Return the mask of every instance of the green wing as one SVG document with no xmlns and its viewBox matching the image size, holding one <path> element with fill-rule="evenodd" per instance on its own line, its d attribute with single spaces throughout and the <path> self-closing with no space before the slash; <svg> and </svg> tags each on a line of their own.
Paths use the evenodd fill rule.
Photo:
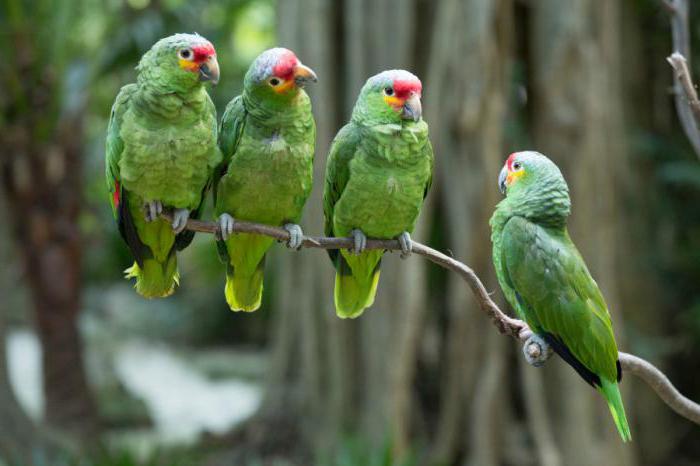
<svg viewBox="0 0 700 466">
<path fill-rule="evenodd" d="M 323 202 L 324 217 L 325 219 L 324 231 L 326 236 L 334 236 L 333 227 L 333 215 L 335 206 L 342 194 L 349 178 L 349 162 L 354 157 L 359 141 L 359 130 L 354 124 L 348 123 L 338 132 L 331 145 L 330 152 L 327 162 Z M 338 252 L 337 250 L 328 250 L 328 254 L 334 263 Z"/>
<path fill-rule="evenodd" d="M 213 178 L 213 188 L 214 202 L 216 202 L 217 190 L 218 184 L 221 178 L 226 172 L 231 159 L 237 148 L 245 125 L 247 114 L 242 97 L 239 95 L 228 104 L 222 117 L 219 129 L 218 138 L 218 145 L 223 157 L 219 167 L 215 170 Z"/>
<path fill-rule="evenodd" d="M 428 192 L 432 184 L 433 177 L 434 171 L 434 154 L 432 146 L 429 139 L 424 147 L 425 156 L 430 159 L 430 171 L 429 176 L 426 183 L 424 194 L 424 200 L 427 196 Z"/>
<path fill-rule="evenodd" d="M 106 180 L 110 195 L 113 212 L 120 234 L 126 243 L 139 266 L 143 266 L 144 258 L 152 258 L 152 253 L 139 237 L 129 208 L 128 193 L 121 184 L 120 169 L 119 163 L 124 146 L 120 133 L 121 124 L 125 114 L 129 108 L 130 100 L 138 88 L 136 84 L 128 84 L 121 89 L 113 105 L 108 125 L 106 141 L 106 157 L 105 164 Z"/>
<path fill-rule="evenodd" d="M 580 375 L 593 386 L 600 386 L 600 376 L 612 381 L 619 379 L 618 352 L 607 307 L 601 293 L 567 232 L 544 228 L 521 217 L 512 217 L 503 229 L 502 260 L 507 283 L 512 286 L 517 308 L 535 332 L 544 336 L 558 354 L 577 370 Z"/>
<path fill-rule="evenodd" d="M 137 84 L 130 84 L 123 87 L 117 96 L 112 108 L 107 130 L 106 143 L 106 157 L 105 164 L 106 180 L 110 195 L 110 199 L 112 206 L 114 215 L 116 220 L 118 215 L 118 211 L 122 196 L 121 189 L 121 182 L 119 164 L 124 145 L 120 133 L 120 127 L 123 116 L 129 107 L 129 100 L 137 88 Z"/>
</svg>

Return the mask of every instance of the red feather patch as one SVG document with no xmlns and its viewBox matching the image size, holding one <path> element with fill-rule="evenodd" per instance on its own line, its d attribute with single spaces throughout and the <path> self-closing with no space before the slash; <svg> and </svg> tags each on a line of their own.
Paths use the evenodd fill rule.
<svg viewBox="0 0 700 466">
<path fill-rule="evenodd" d="M 512 171 L 512 164 L 514 163 L 515 159 L 518 154 L 518 152 L 517 152 L 510 154 L 506 162 L 506 164 L 508 168 L 509 171 Z"/>
<path fill-rule="evenodd" d="M 192 48 L 194 55 L 193 61 L 197 63 L 201 63 L 205 61 L 210 57 L 216 55 L 216 52 L 212 44 L 207 42 L 207 43 Z"/>
<path fill-rule="evenodd" d="M 408 98 L 411 92 L 417 93 L 420 97 L 422 90 L 422 86 L 421 81 L 417 79 L 411 80 L 395 79 L 393 85 L 395 94 L 399 98 L 404 99 Z"/>
<path fill-rule="evenodd" d="M 120 185 L 119 181 L 115 179 L 115 190 L 113 194 L 113 203 L 116 209 L 119 207 L 120 199 Z"/>
<path fill-rule="evenodd" d="M 273 74 L 278 77 L 286 80 L 291 79 L 293 75 L 298 62 L 296 55 L 291 51 L 287 51 L 282 54 L 273 68 Z"/>
</svg>

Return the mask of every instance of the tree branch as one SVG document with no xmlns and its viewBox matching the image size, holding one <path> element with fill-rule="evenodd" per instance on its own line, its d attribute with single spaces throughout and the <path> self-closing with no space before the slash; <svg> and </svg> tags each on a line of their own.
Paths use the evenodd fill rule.
<svg viewBox="0 0 700 466">
<path fill-rule="evenodd" d="M 698 99 L 698 95 L 691 77 L 686 58 L 678 52 L 675 52 L 668 57 L 667 60 L 674 70 L 676 79 L 680 84 L 687 99 L 687 103 L 692 111 L 696 124 L 700 119 L 700 100 Z"/>
<path fill-rule="evenodd" d="M 662 3 L 670 14 L 671 22 L 673 48 L 674 52 L 666 59 L 674 70 L 674 95 L 676 110 L 683 129 L 696 154 L 700 157 L 700 102 L 690 74 L 688 60 L 690 56 L 690 38 L 688 18 L 688 5 L 687 0 L 666 0 Z"/>
<path fill-rule="evenodd" d="M 491 298 L 486 288 L 474 271 L 469 266 L 425 245 L 413 241 L 413 252 L 446 269 L 456 273 L 465 281 L 475 296 L 481 309 L 492 321 L 500 333 L 525 342 L 532 333 L 525 322 L 512 318 L 505 314 Z M 619 359 L 623 370 L 635 375 L 651 387 L 668 406 L 680 415 L 700 425 L 700 405 L 683 396 L 660 370 L 645 360 L 631 354 L 620 352 Z M 233 227 L 234 233 L 247 233 L 263 235 L 281 241 L 289 241 L 289 233 L 283 228 L 236 220 Z M 318 237 L 304 236 L 301 248 L 332 249 L 348 249 L 353 247 L 352 238 Z M 186 227 L 188 230 L 219 235 L 218 223 L 189 219 Z M 386 240 L 368 239 L 366 249 L 384 249 L 390 251 L 401 251 L 398 240 Z M 537 356 L 538 348 L 534 345 L 527 349 L 531 356 Z M 162 217 L 171 222 L 173 216 L 169 213 L 162 213 Z"/>
</svg>

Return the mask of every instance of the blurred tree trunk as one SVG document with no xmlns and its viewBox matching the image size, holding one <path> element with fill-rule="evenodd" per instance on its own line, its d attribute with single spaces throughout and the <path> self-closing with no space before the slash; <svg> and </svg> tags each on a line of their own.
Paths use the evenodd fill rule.
<svg viewBox="0 0 700 466">
<path fill-rule="evenodd" d="M 518 122 L 533 125 L 537 148 L 560 162 L 570 182 L 575 205 L 572 232 L 603 288 L 619 329 L 623 328 L 619 313 L 617 231 L 614 178 L 626 153 L 619 83 L 619 6 L 587 0 L 546 1 L 515 5 L 512 0 L 344 0 L 279 0 L 279 44 L 295 49 L 303 61 L 318 70 L 319 84 L 310 89 L 318 125 L 315 190 L 306 210 L 304 225 L 307 231 L 321 231 L 323 175 L 330 140 L 347 118 L 361 86 L 368 77 L 384 69 L 402 67 L 414 71 L 424 82 L 424 107 L 436 155 L 435 182 L 414 238 L 444 249 L 474 267 L 490 289 L 497 289 L 491 262 L 488 220 L 499 199 L 495 181 L 515 134 L 507 134 L 514 59 L 528 72 L 534 98 L 531 121 Z M 333 449 L 345 435 L 360 433 L 376 446 L 388 441 L 398 459 L 422 444 L 432 446 L 424 463 L 488 465 L 511 464 L 573 465 L 578 464 L 632 464 L 634 449 L 622 446 L 602 399 L 555 357 L 542 372 L 522 363 L 519 347 L 496 333 L 458 277 L 430 267 L 417 257 L 402 262 L 390 254 L 385 258 L 376 305 L 355 322 L 336 319 L 332 304 L 333 270 L 324 253 L 290 254 L 285 252 L 276 258 L 285 279 L 278 280 L 276 344 L 264 413 L 273 418 L 286 415 L 300 424 L 300 434 L 310 448 Z M 522 57 L 514 57 L 516 46 L 526 49 Z M 593 237 L 581 237 L 582 231 L 592 231 Z M 626 404 L 633 422 L 632 402 Z M 516 39 L 513 30 L 526 31 Z"/>
<path fill-rule="evenodd" d="M 68 106 L 64 92 L 66 84 L 59 79 L 65 72 L 64 62 L 70 49 L 66 38 L 70 31 L 68 20 L 73 17 L 77 2 L 62 2 L 61 8 L 47 9 L 47 4 L 37 6 L 37 10 L 30 13 L 24 1 L 10 1 L 4 16 L 7 36 L 12 47 L 4 47 L 6 59 L 2 77 L 2 86 L 10 92 L 2 103 L 4 126 L 0 136 L 3 153 L 0 159 L 3 187 L 9 208 L 9 216 L 16 247 L 33 300 L 35 321 L 42 346 L 46 416 L 48 423 L 57 428 L 90 436 L 95 434 L 96 412 L 87 384 L 83 364 L 81 342 L 77 326 L 77 318 L 80 307 L 82 243 L 79 230 L 79 216 L 81 204 L 82 105 L 73 101 L 73 109 Z M 51 34 L 52 40 L 48 40 L 46 35 L 33 33 L 27 22 L 31 16 L 37 25 L 44 21 L 45 33 Z"/>
<path fill-rule="evenodd" d="M 622 312 L 617 276 L 619 255 L 617 249 L 618 229 L 626 229 L 618 212 L 616 178 L 624 173 L 627 149 L 622 109 L 620 39 L 620 8 L 618 2 L 598 2 L 594 0 L 545 0 L 532 5 L 532 39 L 533 121 L 536 148 L 552 157 L 565 173 L 571 190 L 573 213 L 570 224 L 571 234 L 603 292 L 612 314 L 619 343 L 624 343 Z M 633 463 L 633 450 L 620 442 L 608 410 L 598 394 L 582 381 L 577 374 L 557 358 L 544 371 L 548 380 L 549 404 L 556 407 L 556 430 L 562 446 L 562 459 L 566 465 L 610 464 L 623 465 Z M 634 423 L 634 414 L 630 396 L 626 407 L 630 422 Z"/>
<path fill-rule="evenodd" d="M 452 459 L 469 444 L 475 464 L 496 464 L 502 458 L 499 428 L 507 410 L 502 408 L 506 340 L 499 337 L 479 339 L 491 324 L 480 317 L 463 284 L 455 277 L 448 277 L 447 321 L 449 342 L 438 350 L 446 356 L 443 388 L 437 379 L 427 386 L 445 395 L 439 414 L 422 409 L 415 386 L 423 336 L 428 319 L 434 323 L 427 288 L 412 286 L 427 281 L 427 264 L 418 258 L 402 261 L 388 253 L 384 263 L 377 303 L 356 322 L 336 319 L 332 303 L 333 269 L 324 254 L 310 254 L 279 257 L 282 273 L 291 279 L 279 281 L 277 343 L 265 412 L 276 413 L 303 410 L 307 437 L 317 441 L 315 447 L 333 448 L 344 435 L 360 432 L 377 447 L 388 440 L 397 458 L 409 453 L 416 437 L 430 438 L 429 425 L 438 425 L 436 458 Z M 295 49 L 302 60 L 316 69 L 321 80 L 311 90 L 318 126 L 316 185 L 304 219 L 305 228 L 320 230 L 323 222 L 320 208 L 326 157 L 331 138 L 347 119 L 362 84 L 369 76 L 385 69 L 400 67 L 414 71 L 423 79 L 425 117 L 429 121 L 437 160 L 436 182 L 414 237 L 426 242 L 433 211 L 440 203 L 447 214 L 444 224 L 451 250 L 485 274 L 490 270 L 489 231 L 486 225 L 498 191 L 481 173 L 497 173 L 501 163 L 510 21 L 510 1 L 475 0 L 467 2 L 448 0 L 440 2 L 395 0 L 330 2 L 322 0 L 286 0 L 279 2 L 280 44 Z M 287 391 L 301 395 L 295 409 L 279 388 L 285 384 L 295 387 Z M 483 420 L 482 427 L 466 431 L 474 414 Z M 484 360 L 493 362 L 477 372 Z"/>
<path fill-rule="evenodd" d="M 433 37 L 426 86 L 426 96 L 435 95 L 440 99 L 426 104 L 426 117 L 431 126 L 431 134 L 436 153 L 437 186 L 441 193 L 440 204 L 444 219 L 436 228 L 445 232 L 447 249 L 456 257 L 470 264 L 491 288 L 496 285 L 492 272 L 488 221 L 499 194 L 489 174 L 499 172 L 503 157 L 503 136 L 513 27 L 512 2 L 484 0 L 443 0 L 438 6 L 433 28 Z M 446 347 L 444 351 L 444 374 L 441 380 L 441 404 L 432 459 L 441 462 L 450 461 L 460 452 L 465 452 L 469 464 L 488 465 L 503 463 L 503 424 L 507 419 L 509 407 L 508 393 L 503 390 L 508 377 L 505 367 L 505 353 L 508 341 L 494 333 L 460 278 L 448 273 L 445 287 L 447 322 Z"/>
<path fill-rule="evenodd" d="M 36 460 L 48 463 L 59 453 L 57 439 L 49 436 L 48 432 L 36 425 L 19 404 L 10 380 L 9 363 L 7 351 L 8 323 L 11 313 L 11 307 L 21 300 L 10 298 L 12 288 L 16 286 L 20 279 L 17 275 L 16 257 L 12 252 L 9 239 L 10 233 L 5 225 L 0 225 L 0 261 L 3 265 L 0 275 L 0 290 L 4 296 L 0 303 L 0 420 L 0 463 L 11 465 L 18 464 L 30 466 Z M 6 209 L 4 197 L 0 192 L 0 210 Z"/>
</svg>

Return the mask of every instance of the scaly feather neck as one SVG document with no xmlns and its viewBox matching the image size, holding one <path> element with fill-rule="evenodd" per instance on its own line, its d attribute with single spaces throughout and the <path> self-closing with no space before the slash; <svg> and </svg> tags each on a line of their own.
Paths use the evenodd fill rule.
<svg viewBox="0 0 700 466">
<path fill-rule="evenodd" d="M 310 111 L 310 100 L 305 91 L 300 89 L 295 97 L 288 101 L 281 101 L 269 99 L 263 99 L 255 98 L 248 93 L 245 89 L 242 96 L 245 109 L 257 125 L 266 127 L 275 128 L 289 125 Z"/>
<path fill-rule="evenodd" d="M 138 90 L 134 96 L 134 104 L 137 111 L 156 117 L 168 120 L 182 118 L 183 113 L 183 109 L 188 109 L 193 110 L 195 114 L 199 114 L 204 111 L 207 100 L 207 93 L 202 84 L 190 90 L 181 90 L 165 85 L 159 81 L 152 81 L 145 78 L 143 74 L 140 74 L 137 81 L 138 86 Z"/>
<path fill-rule="evenodd" d="M 373 159 L 381 164 L 389 163 L 409 166 L 425 156 L 423 150 L 428 141 L 428 125 L 422 120 L 415 122 L 406 120 L 404 124 L 380 124 L 372 126 L 357 126 L 362 137 L 362 144 L 367 144 L 370 149 L 366 151 Z"/>
<path fill-rule="evenodd" d="M 541 226 L 564 229 L 571 211 L 571 204 L 567 185 L 561 177 L 544 175 L 536 184 L 519 187 L 517 191 L 511 193 L 498 204 L 491 221 L 492 227 L 500 231 L 512 216 L 521 216 Z"/>
</svg>

